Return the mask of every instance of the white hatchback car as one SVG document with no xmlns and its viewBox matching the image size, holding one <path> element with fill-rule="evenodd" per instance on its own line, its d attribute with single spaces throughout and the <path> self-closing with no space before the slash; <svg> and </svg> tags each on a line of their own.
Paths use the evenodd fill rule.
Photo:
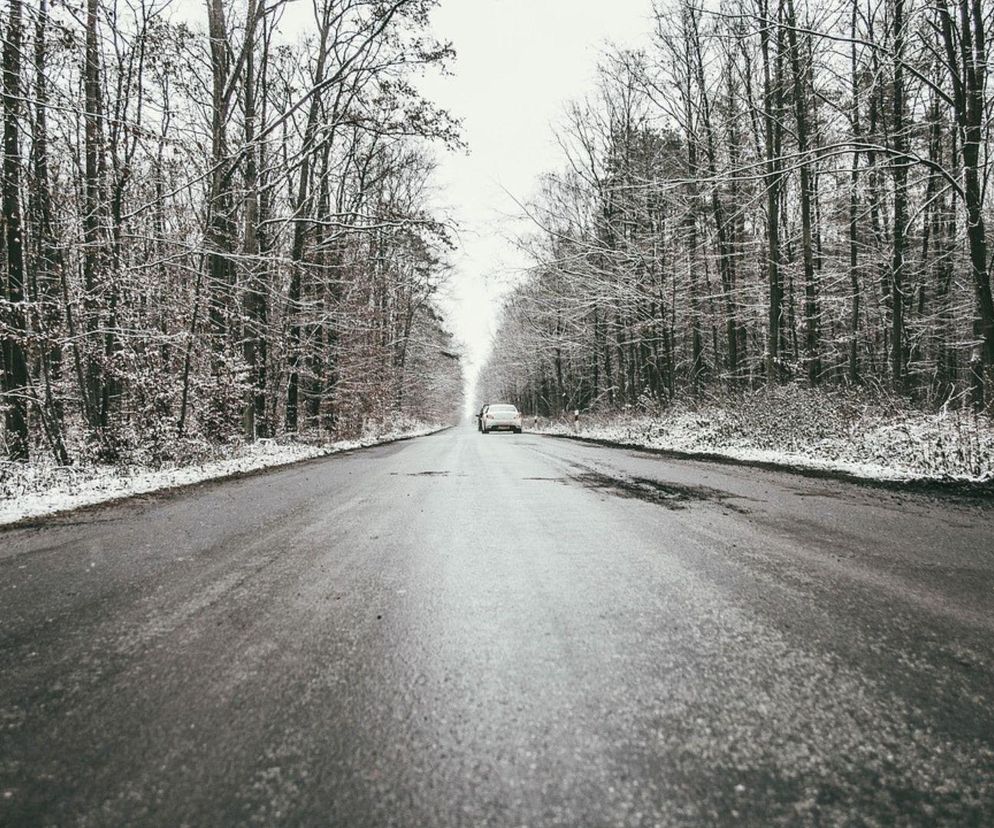
<svg viewBox="0 0 994 828">
<path fill-rule="evenodd" d="M 522 433 L 522 416 L 513 404 L 490 404 L 485 409 L 482 415 L 480 426 L 482 433 L 487 434 L 492 431 L 503 430 L 508 430 L 518 433 Z"/>
</svg>

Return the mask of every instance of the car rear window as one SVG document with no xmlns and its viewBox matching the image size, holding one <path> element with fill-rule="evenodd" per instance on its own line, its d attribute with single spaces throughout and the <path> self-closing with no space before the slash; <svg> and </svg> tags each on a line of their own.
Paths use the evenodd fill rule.
<svg viewBox="0 0 994 828">
<path fill-rule="evenodd" d="M 489 412 L 500 413 L 517 413 L 516 407 L 512 405 L 491 405 L 488 409 Z"/>
</svg>

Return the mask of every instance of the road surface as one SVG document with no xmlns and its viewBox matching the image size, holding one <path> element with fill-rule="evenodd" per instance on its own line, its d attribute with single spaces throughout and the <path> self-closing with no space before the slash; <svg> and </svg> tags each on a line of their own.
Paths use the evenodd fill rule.
<svg viewBox="0 0 994 828">
<path fill-rule="evenodd" d="M 481 435 L 465 427 L 272 472 L 89 510 L 0 535 L 0 825 L 86 825 L 609 826 L 735 824 L 994 824 L 994 509 L 984 501 L 895 492 L 736 466 L 684 461 L 533 435 Z"/>
</svg>

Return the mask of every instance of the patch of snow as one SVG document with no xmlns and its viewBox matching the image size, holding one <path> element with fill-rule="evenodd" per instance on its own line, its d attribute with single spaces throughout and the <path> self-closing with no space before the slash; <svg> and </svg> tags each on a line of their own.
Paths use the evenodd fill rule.
<svg viewBox="0 0 994 828">
<path fill-rule="evenodd" d="M 739 461 L 844 473 L 866 479 L 890 481 L 929 481 L 983 483 L 994 481 L 994 429 L 987 418 L 968 412 L 942 412 L 937 414 L 909 411 L 874 411 L 853 406 L 851 401 L 834 401 L 830 398 L 793 400 L 758 395 L 738 401 L 734 406 L 721 404 L 695 409 L 677 408 L 657 414 L 582 416 L 578 432 L 568 420 L 540 421 L 537 432 L 582 437 L 635 446 L 697 455 L 706 454 Z"/>
<path fill-rule="evenodd" d="M 309 459 L 406 438 L 431 434 L 441 429 L 443 425 L 404 421 L 385 430 L 370 427 L 357 439 L 315 445 L 266 439 L 229 448 L 229 456 L 198 463 L 174 464 L 154 469 L 140 466 L 78 465 L 65 467 L 43 460 L 30 463 L 5 463 L 0 466 L 0 525 L 110 501 L 262 469 L 279 467 Z"/>
</svg>

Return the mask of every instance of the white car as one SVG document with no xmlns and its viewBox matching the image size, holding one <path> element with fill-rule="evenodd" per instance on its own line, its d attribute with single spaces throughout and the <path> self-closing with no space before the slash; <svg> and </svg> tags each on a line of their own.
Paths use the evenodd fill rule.
<svg viewBox="0 0 994 828">
<path fill-rule="evenodd" d="M 484 435 L 497 430 L 508 430 L 517 433 L 522 433 L 522 416 L 513 404 L 490 404 L 485 408 L 480 421 L 480 429 Z"/>
</svg>

